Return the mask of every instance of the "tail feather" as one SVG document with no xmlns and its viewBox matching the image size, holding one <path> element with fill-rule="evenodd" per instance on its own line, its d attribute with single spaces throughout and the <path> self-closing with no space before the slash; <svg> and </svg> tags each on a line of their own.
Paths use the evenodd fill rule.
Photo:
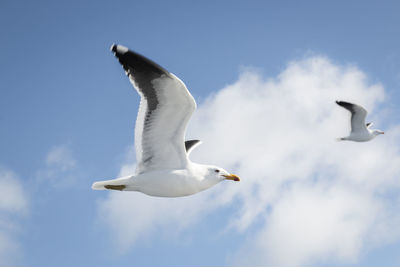
<svg viewBox="0 0 400 267">
<path fill-rule="evenodd" d="M 116 179 L 101 181 L 94 182 L 92 185 L 92 189 L 95 190 L 104 190 L 108 189 L 115 190 L 119 190 L 121 191 L 126 188 L 126 187 L 128 180 L 133 176 L 127 176 L 125 177 L 121 177 Z"/>
<path fill-rule="evenodd" d="M 336 141 L 340 142 L 338 141 L 343 141 L 348 140 L 344 137 L 340 137 L 342 138 L 336 138 Z"/>
</svg>

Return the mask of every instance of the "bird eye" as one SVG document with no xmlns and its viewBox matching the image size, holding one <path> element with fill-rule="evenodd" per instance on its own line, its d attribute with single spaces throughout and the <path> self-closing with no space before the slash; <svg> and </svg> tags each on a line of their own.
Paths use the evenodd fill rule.
<svg viewBox="0 0 400 267">
<path fill-rule="evenodd" d="M 221 172 L 217 169 L 214 171 L 217 173 Z"/>
</svg>

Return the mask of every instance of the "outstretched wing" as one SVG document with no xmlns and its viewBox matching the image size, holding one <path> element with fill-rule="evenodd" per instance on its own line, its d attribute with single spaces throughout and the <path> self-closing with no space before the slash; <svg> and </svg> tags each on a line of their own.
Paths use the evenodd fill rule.
<svg viewBox="0 0 400 267">
<path fill-rule="evenodd" d="M 365 120 L 367 113 L 367 112 L 362 106 L 347 102 L 343 101 L 336 101 L 337 104 L 350 111 L 351 113 L 351 132 L 356 133 L 367 131 L 367 126 L 366 128 Z"/>
<path fill-rule="evenodd" d="M 125 70 L 127 75 L 141 97 L 140 105 L 135 128 L 135 144 L 137 164 L 136 174 L 138 174 L 149 171 L 167 169 L 176 169 L 185 168 L 188 160 L 184 143 L 184 138 L 187 124 L 196 107 L 195 101 L 183 82 L 173 74 L 163 68 L 150 60 L 136 53 L 121 45 L 113 45 L 111 49 Z"/>
</svg>

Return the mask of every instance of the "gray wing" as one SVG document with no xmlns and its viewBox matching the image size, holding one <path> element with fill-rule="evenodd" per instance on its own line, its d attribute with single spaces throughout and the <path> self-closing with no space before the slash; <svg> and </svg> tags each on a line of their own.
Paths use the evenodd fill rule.
<svg viewBox="0 0 400 267">
<path fill-rule="evenodd" d="M 147 171 L 169 169 L 178 169 L 185 168 L 188 159 L 184 143 L 184 138 L 187 124 L 196 107 L 195 101 L 183 82 L 173 74 L 163 68 L 150 60 L 136 53 L 121 45 L 113 45 L 111 49 L 125 70 L 131 82 L 141 97 L 140 105 L 135 128 L 135 145 L 137 164 L 136 174 L 139 174 Z"/>
<path fill-rule="evenodd" d="M 350 111 L 351 113 L 351 132 L 356 133 L 367 131 L 367 126 L 366 128 L 365 120 L 367 113 L 367 112 L 362 106 L 347 102 L 343 101 L 336 101 L 337 104 Z"/>
</svg>

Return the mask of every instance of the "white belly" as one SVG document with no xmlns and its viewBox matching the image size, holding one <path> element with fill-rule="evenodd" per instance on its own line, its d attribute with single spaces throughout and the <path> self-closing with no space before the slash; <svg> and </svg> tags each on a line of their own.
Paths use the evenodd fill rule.
<svg viewBox="0 0 400 267">
<path fill-rule="evenodd" d="M 201 179 L 190 175 L 186 170 L 166 170 L 164 171 L 154 171 L 141 174 L 132 178 L 131 182 L 127 186 L 123 191 L 138 191 L 151 196 L 164 197 L 179 197 L 191 195 L 206 189 L 211 186 L 205 186 Z"/>
<path fill-rule="evenodd" d="M 352 134 L 349 136 L 349 140 L 355 141 L 358 142 L 364 142 L 369 141 L 375 137 L 375 136 L 367 132 L 363 133 Z"/>
</svg>

